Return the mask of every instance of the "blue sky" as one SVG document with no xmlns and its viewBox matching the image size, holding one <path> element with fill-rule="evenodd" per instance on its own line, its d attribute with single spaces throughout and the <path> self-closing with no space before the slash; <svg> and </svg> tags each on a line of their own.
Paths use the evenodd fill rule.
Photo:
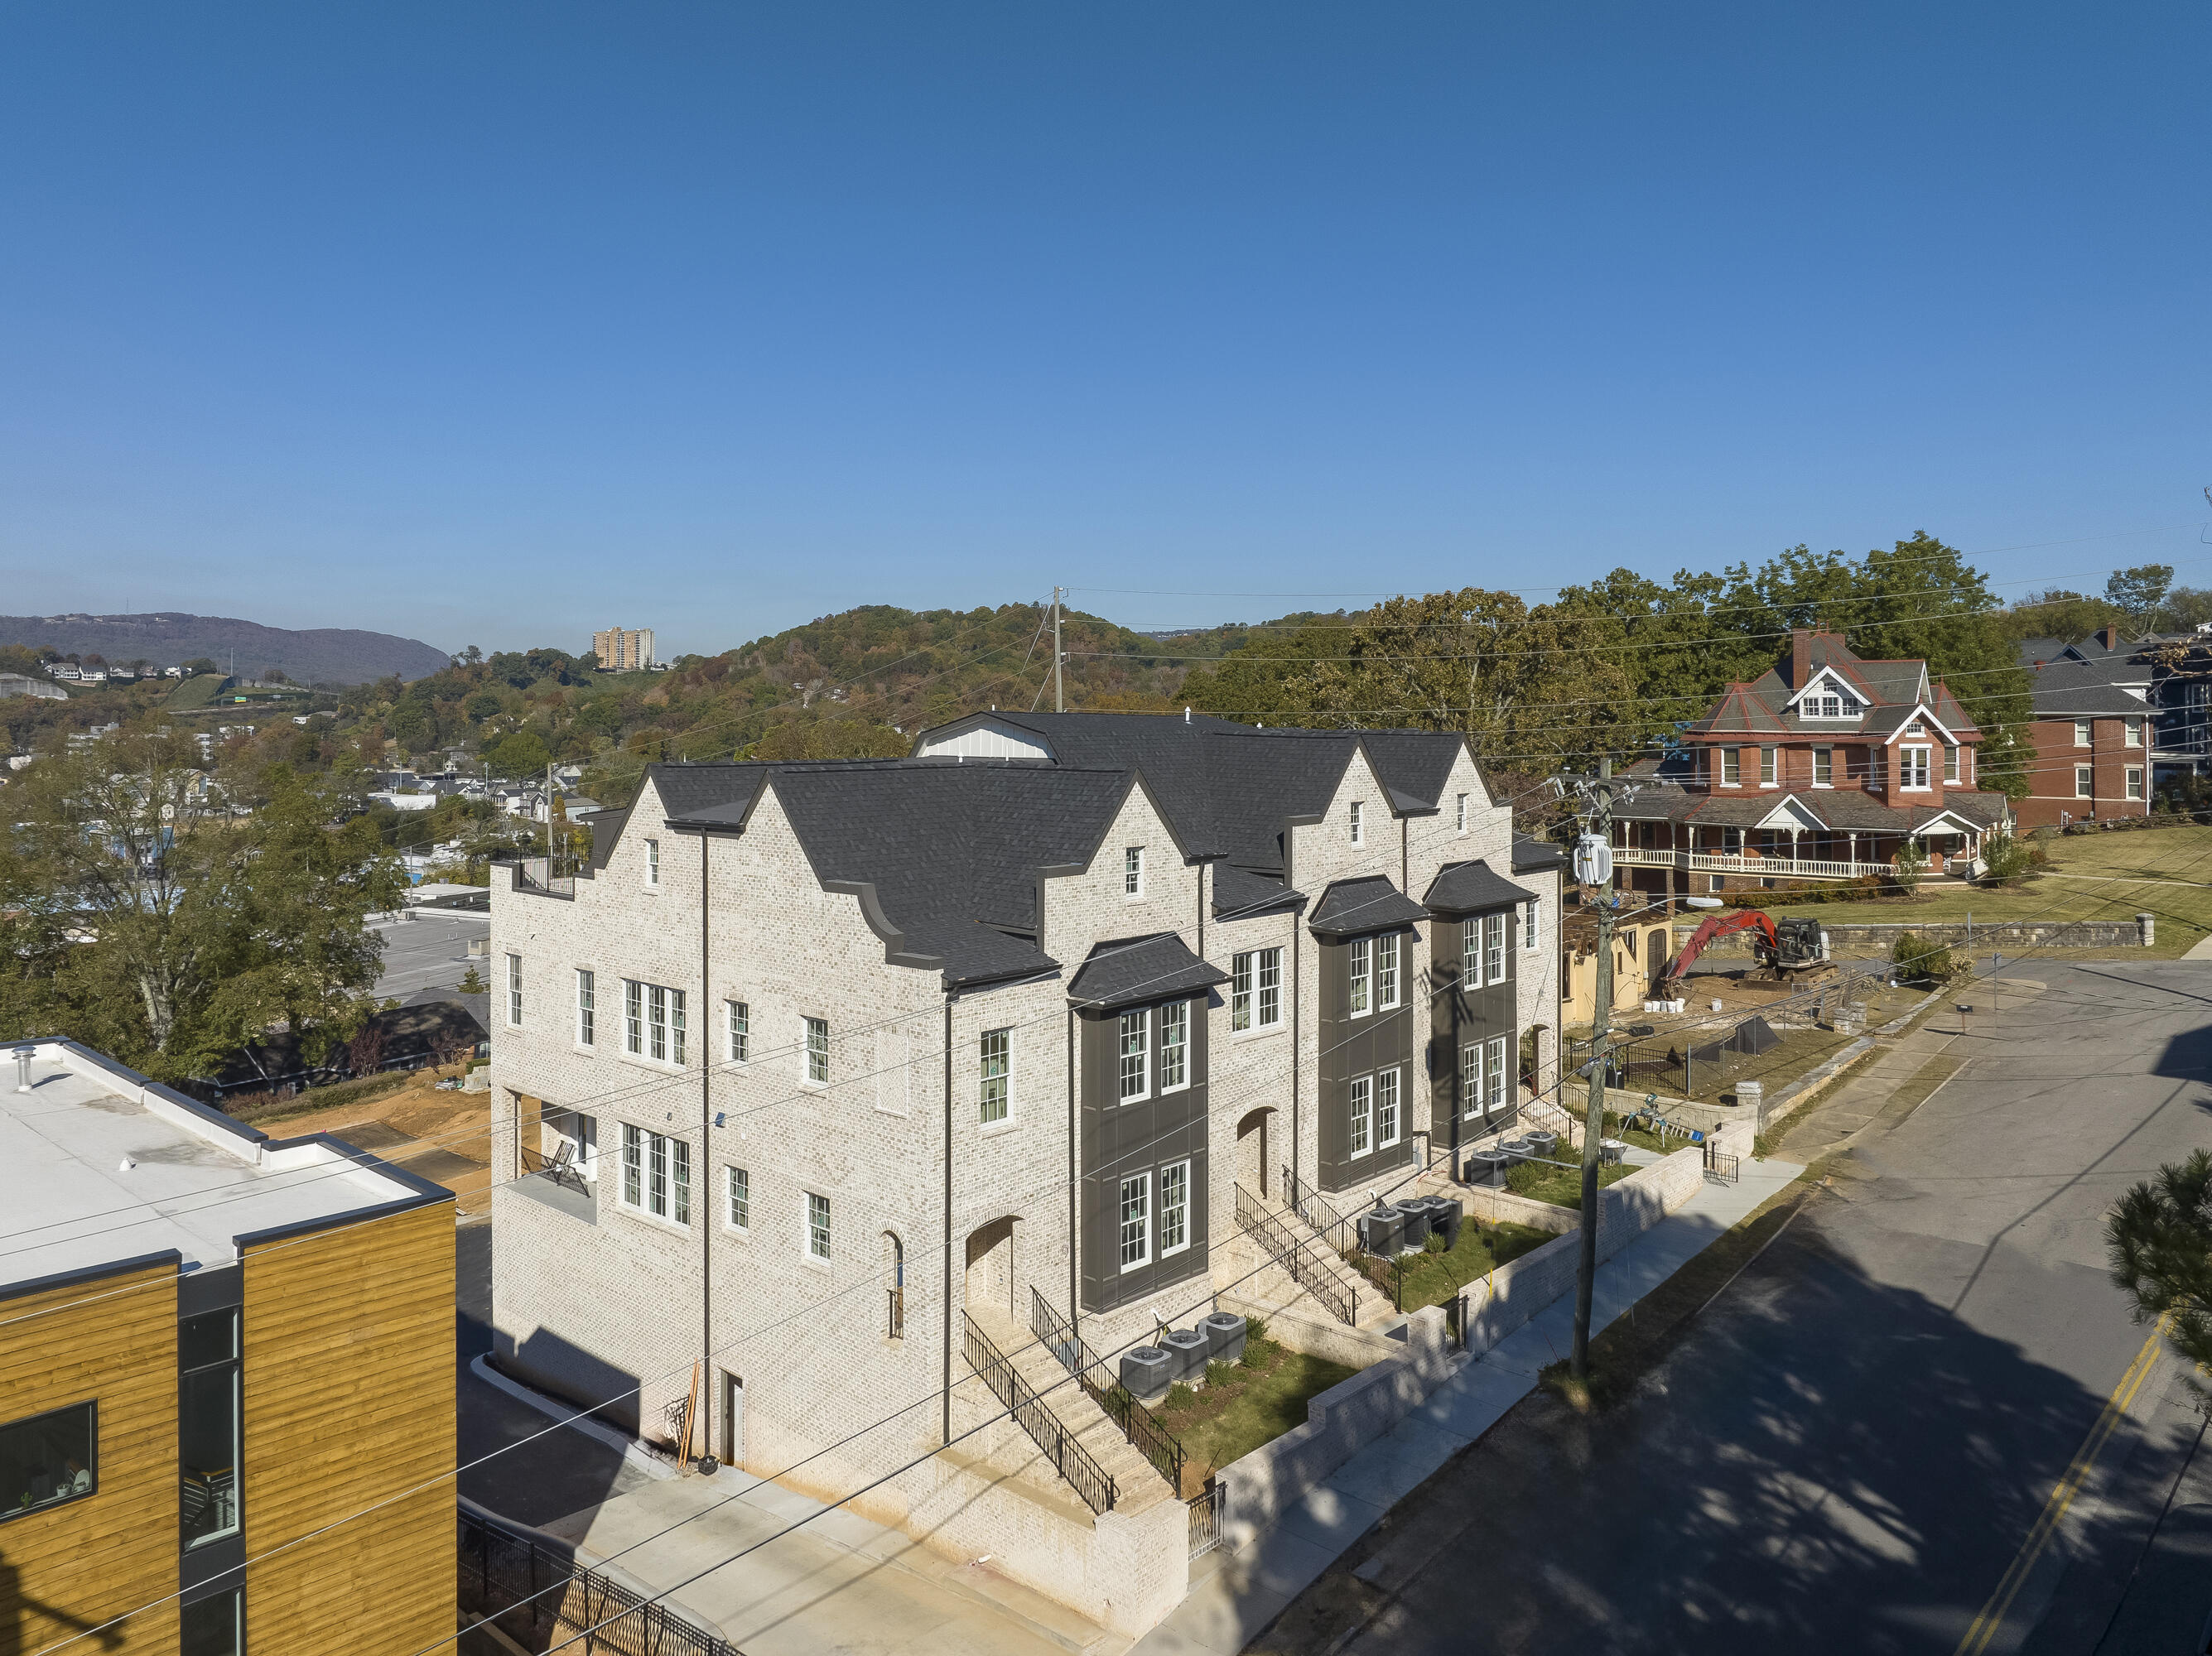
<svg viewBox="0 0 2212 1656">
<path fill-rule="evenodd" d="M 665 652 L 714 649 L 861 602 L 974 606 L 1083 587 L 1073 601 L 1139 627 L 1197 623 L 1465 584 L 1512 587 L 1761 557 L 1800 541 L 1858 550 L 1925 529 L 1978 554 L 2001 580 L 2098 585 L 2106 568 L 2155 559 L 2208 585 L 2206 79 L 2212 16 L 2199 7 L 1205 5 L 236 4 L 218 8 L 45 1 L 0 20 L 0 611 L 174 609 L 410 633 L 443 646 L 586 646 L 596 625 L 653 625 Z"/>
</svg>

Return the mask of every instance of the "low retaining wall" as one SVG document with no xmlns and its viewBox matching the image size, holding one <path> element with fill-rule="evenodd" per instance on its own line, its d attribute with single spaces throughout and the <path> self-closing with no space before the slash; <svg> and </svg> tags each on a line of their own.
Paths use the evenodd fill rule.
<svg viewBox="0 0 2212 1656">
<path fill-rule="evenodd" d="M 2146 913 L 2124 920 L 1977 922 L 1970 929 L 1965 921 L 1820 924 L 1829 937 L 1832 950 L 1869 951 L 1868 956 L 1888 957 L 1899 934 L 1911 931 L 1923 939 L 1950 947 L 1972 946 L 2007 951 L 2033 948 L 2130 948 L 2151 946 L 2155 941 L 2154 917 Z M 1710 945 L 1704 952 L 1706 955 L 1743 955 L 1753 952 L 1748 931 Z M 1676 949 L 1686 943 L 1694 927 L 1676 926 Z"/>
<path fill-rule="evenodd" d="M 1463 1350 L 1476 1355 L 1486 1351 L 1574 1287 L 1580 1256 L 1579 1215 L 1557 1209 L 1568 1217 L 1567 1233 L 1515 1259 L 1462 1292 L 1462 1326 L 1467 1332 Z M 1704 1149 L 1693 1146 L 1668 1156 L 1600 1192 L 1598 1258 L 1601 1264 L 1689 1200 L 1704 1182 Z"/>
<path fill-rule="evenodd" d="M 1238 1526 L 1265 1527 L 1363 1448 L 1391 1430 L 1441 1384 L 1450 1371 L 1445 1310 L 1430 1306 L 1407 1318 L 1399 1355 L 1375 1364 L 1310 1400 L 1307 1422 L 1218 1471 L 1217 1477 L 1227 1489 L 1225 1517 Z"/>
</svg>

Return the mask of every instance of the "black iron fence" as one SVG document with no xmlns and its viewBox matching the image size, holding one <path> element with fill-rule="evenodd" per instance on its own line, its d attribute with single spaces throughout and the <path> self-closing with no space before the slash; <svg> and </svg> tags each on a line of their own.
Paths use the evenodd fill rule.
<svg viewBox="0 0 2212 1656">
<path fill-rule="evenodd" d="M 1193 1560 L 1222 1544 L 1226 1502 L 1227 1488 L 1211 1477 L 1203 1489 L 1187 1501 L 1188 1555 Z"/>
<path fill-rule="evenodd" d="M 1341 1254 L 1358 1251 L 1360 1243 L 1356 1225 L 1339 1214 L 1331 1204 L 1301 1180 L 1287 1165 L 1281 1168 L 1282 1187 L 1288 1204 L 1297 1215 Z"/>
<path fill-rule="evenodd" d="M 964 1313 L 963 1354 L 967 1361 L 1044 1455 L 1096 1514 L 1113 1507 L 1116 1498 L 1115 1480 L 1102 1468 L 972 1318 Z"/>
<path fill-rule="evenodd" d="M 488 1621 L 528 1651 L 565 1646 L 568 1650 L 620 1656 L 744 1656 L 738 1647 L 667 1606 L 574 1561 L 573 1556 L 557 1545 L 464 1505 L 459 1508 L 459 1598 L 463 1611 Z"/>
<path fill-rule="evenodd" d="M 1122 1385 L 1110 1366 L 1083 1342 L 1072 1324 L 1047 1302 L 1033 1284 L 1030 1325 L 1032 1331 L 1180 1496 L 1186 1459 L 1182 1444 Z"/>
<path fill-rule="evenodd" d="M 1239 1184 L 1235 1188 L 1235 1216 L 1237 1222 L 1297 1283 L 1345 1324 L 1357 1326 L 1357 1291 L 1337 1277 L 1310 1244 L 1300 1239 Z"/>
</svg>

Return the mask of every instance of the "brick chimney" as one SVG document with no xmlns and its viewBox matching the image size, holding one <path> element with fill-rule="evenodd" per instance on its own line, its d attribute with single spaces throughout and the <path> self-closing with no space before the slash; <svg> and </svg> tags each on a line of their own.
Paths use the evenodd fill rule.
<svg viewBox="0 0 2212 1656">
<path fill-rule="evenodd" d="M 1791 689 L 1802 689 L 1808 681 L 1812 672 L 1811 652 L 1811 629 L 1793 629 L 1791 635 L 1791 666 L 1790 686 Z"/>
<path fill-rule="evenodd" d="M 2120 643 L 2120 635 L 2117 627 L 2109 625 L 2097 631 L 2095 636 L 2105 649 L 2108 651 L 2118 650 Z"/>
</svg>

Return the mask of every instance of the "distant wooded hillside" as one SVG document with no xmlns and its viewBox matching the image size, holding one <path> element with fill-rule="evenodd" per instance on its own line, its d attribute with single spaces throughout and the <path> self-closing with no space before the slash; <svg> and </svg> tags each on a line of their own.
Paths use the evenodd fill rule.
<svg viewBox="0 0 2212 1656">
<path fill-rule="evenodd" d="M 418 640 L 352 628 L 289 629 L 268 627 L 242 619 L 167 612 L 130 615 L 0 616 L 0 644 L 51 649 L 62 655 L 99 655 L 109 663 L 125 664 L 142 660 L 163 668 L 204 657 L 229 672 L 234 662 L 239 676 L 251 678 L 273 669 L 301 683 L 353 684 L 394 676 L 413 681 L 446 668 L 449 655 Z"/>
</svg>

